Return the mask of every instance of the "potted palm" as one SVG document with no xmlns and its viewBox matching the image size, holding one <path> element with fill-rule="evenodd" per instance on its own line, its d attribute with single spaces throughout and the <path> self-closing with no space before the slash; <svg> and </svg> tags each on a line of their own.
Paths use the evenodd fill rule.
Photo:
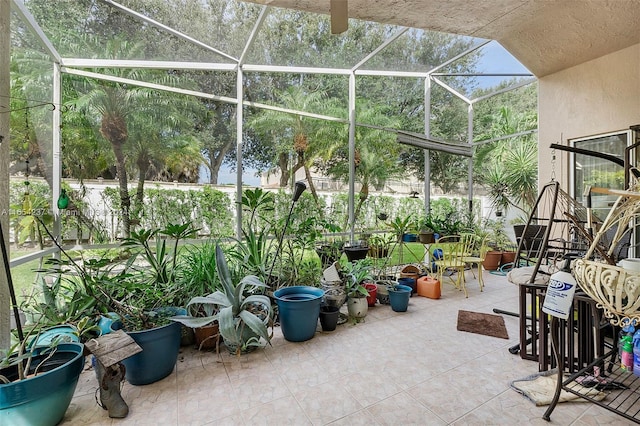
<svg viewBox="0 0 640 426">
<path fill-rule="evenodd" d="M 175 316 L 170 318 L 177 323 L 181 323 L 189 327 L 200 327 L 210 324 L 214 321 L 218 320 L 220 335 L 229 351 L 236 354 L 246 353 L 262 345 L 261 338 L 270 344 L 270 336 L 267 328 L 272 318 L 272 310 L 270 300 L 267 296 L 258 293 L 266 288 L 265 284 L 253 275 L 247 275 L 238 282 L 234 284 L 223 250 L 216 244 L 216 268 L 222 289 L 206 296 L 195 297 L 189 302 L 189 306 L 196 305 L 206 310 L 213 315 L 197 317 L 186 315 Z"/>
<path fill-rule="evenodd" d="M 485 227 L 485 233 L 488 235 L 487 244 L 491 249 L 486 253 L 483 263 L 483 267 L 487 270 L 497 270 L 501 265 L 503 253 L 510 248 L 512 244 L 504 230 L 504 219 L 494 220 L 486 219 L 484 223 Z M 512 258 L 515 259 L 515 251 Z"/>
</svg>

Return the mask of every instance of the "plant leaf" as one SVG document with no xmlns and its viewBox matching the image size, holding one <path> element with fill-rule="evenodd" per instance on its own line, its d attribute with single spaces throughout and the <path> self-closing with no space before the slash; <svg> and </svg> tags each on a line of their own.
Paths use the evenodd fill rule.
<svg viewBox="0 0 640 426">
<path fill-rule="evenodd" d="M 203 317 L 183 316 L 176 316 L 168 318 L 173 321 L 178 322 L 188 327 L 195 328 L 202 327 L 208 325 L 212 323 L 217 319 L 216 315 L 212 316 Z"/>
<path fill-rule="evenodd" d="M 268 330 L 266 324 L 255 315 L 248 311 L 244 310 L 239 313 L 239 316 L 244 323 L 253 331 L 258 335 L 263 338 L 268 342 L 270 342 L 270 339 L 268 335 Z"/>
</svg>

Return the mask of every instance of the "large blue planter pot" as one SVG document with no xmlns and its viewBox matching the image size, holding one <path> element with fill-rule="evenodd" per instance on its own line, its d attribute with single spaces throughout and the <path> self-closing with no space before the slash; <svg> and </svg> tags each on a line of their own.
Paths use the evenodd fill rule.
<svg viewBox="0 0 640 426">
<path fill-rule="evenodd" d="M 60 343 L 51 359 L 42 362 L 49 354 L 46 347 L 35 348 L 31 364 L 32 371 L 41 363 L 38 375 L 27 379 L 6 384 L 0 384 L 0 425 L 23 426 L 52 426 L 58 424 L 63 418 L 72 398 L 81 372 L 84 366 L 83 345 L 79 343 Z M 11 380 L 17 377 L 17 365 L 1 369 L 0 373 Z"/>
<path fill-rule="evenodd" d="M 274 297 L 277 303 L 282 331 L 286 340 L 294 342 L 299 342 L 311 339 L 314 335 L 316 330 L 319 317 L 321 302 L 325 292 L 321 289 L 309 286 L 293 286 L 279 289 L 274 292 Z"/>
<path fill-rule="evenodd" d="M 129 336 L 142 348 L 142 352 L 136 354 L 123 360 L 122 364 L 126 367 L 125 379 L 132 385 L 144 385 L 156 382 L 166 377 L 173 371 L 179 352 L 182 334 L 181 329 L 181 323 L 171 322 L 167 325 L 140 331 L 126 331 Z M 160 315 L 166 318 L 177 315 L 186 315 L 187 311 L 183 308 L 175 307 L 165 307 L 154 310 Z M 111 329 L 117 330 L 123 327 L 121 321 L 112 322 Z"/>
<path fill-rule="evenodd" d="M 389 289 L 389 298 L 392 310 L 396 312 L 406 312 L 408 308 L 409 300 L 410 299 L 412 288 L 401 284 L 395 286 L 391 289 Z"/>
<path fill-rule="evenodd" d="M 156 382 L 168 376 L 174 369 L 179 351 L 181 338 L 181 323 L 173 322 L 167 325 L 147 330 L 131 332 L 126 332 L 142 349 L 142 351 L 122 361 L 126 369 L 125 377 L 128 382 L 133 385 L 144 385 Z"/>
</svg>

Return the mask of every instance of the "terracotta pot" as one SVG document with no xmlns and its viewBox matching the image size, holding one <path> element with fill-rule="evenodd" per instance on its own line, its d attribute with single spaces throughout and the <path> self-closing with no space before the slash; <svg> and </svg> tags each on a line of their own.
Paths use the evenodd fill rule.
<svg viewBox="0 0 640 426">
<path fill-rule="evenodd" d="M 404 278 L 408 278 L 412 279 L 412 283 L 410 286 L 412 289 L 412 294 L 416 293 L 416 282 L 419 276 L 420 269 L 414 265 L 407 265 L 401 270 L 400 275 L 400 279 Z M 409 285 L 406 282 L 405 285 Z"/>
<path fill-rule="evenodd" d="M 368 253 L 370 257 L 375 258 L 384 258 L 388 257 L 389 253 L 389 247 L 371 246 Z"/>
<path fill-rule="evenodd" d="M 509 263 L 513 264 L 515 260 L 516 252 L 512 251 L 505 251 L 507 252 L 502 252 L 501 257 L 500 265 L 510 264 Z"/>
<path fill-rule="evenodd" d="M 195 340 L 196 347 L 200 350 L 207 349 L 214 349 L 218 345 L 220 337 L 219 332 L 219 326 L 217 322 L 207 326 L 202 327 L 194 328 Z"/>
<path fill-rule="evenodd" d="M 485 256 L 485 260 L 483 262 L 483 268 L 490 271 L 493 270 L 497 270 L 499 267 L 502 255 L 502 252 L 498 251 L 488 251 Z"/>
</svg>

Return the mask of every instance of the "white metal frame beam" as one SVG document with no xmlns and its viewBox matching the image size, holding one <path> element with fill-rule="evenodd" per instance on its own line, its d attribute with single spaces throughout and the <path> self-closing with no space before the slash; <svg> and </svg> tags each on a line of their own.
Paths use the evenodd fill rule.
<svg viewBox="0 0 640 426">
<path fill-rule="evenodd" d="M 243 110 L 246 106 L 300 115 L 316 119 L 345 123 L 349 123 L 349 220 L 351 241 L 354 237 L 355 171 L 354 161 L 355 153 L 355 128 L 359 125 L 356 121 L 356 76 L 371 76 L 417 78 L 425 78 L 424 102 L 425 106 L 425 139 L 429 139 L 432 81 L 468 104 L 468 149 L 473 150 L 472 134 L 473 130 L 473 104 L 490 97 L 529 84 L 536 79 L 528 80 L 472 100 L 457 91 L 442 81 L 439 77 L 514 76 L 530 77 L 530 74 L 520 74 L 444 73 L 439 70 L 492 42 L 485 40 L 427 71 L 394 71 L 361 69 L 362 66 L 408 31 L 409 27 L 400 29 L 350 69 L 315 67 L 298 67 L 250 64 L 244 62 L 271 8 L 263 6 L 239 58 L 235 57 L 124 6 L 113 0 L 101 0 L 101 2 L 170 34 L 231 61 L 230 63 L 128 60 L 61 58 L 56 50 L 21 0 L 12 0 L 14 8 L 23 20 L 37 36 L 54 62 L 61 65 L 55 68 L 54 74 L 64 73 L 166 91 L 184 95 L 200 97 L 237 105 L 237 178 L 238 196 L 241 196 L 242 176 Z M 333 117 L 300 111 L 244 100 L 243 75 L 249 72 L 301 74 L 324 74 L 349 76 L 348 119 Z M 236 97 L 219 96 L 207 93 L 122 78 L 94 72 L 81 70 L 76 68 L 140 68 L 196 70 L 236 72 Z M 429 208 L 430 177 L 425 176 L 425 209 Z M 425 174 L 429 172 L 429 149 L 436 149 L 430 144 L 425 153 Z M 442 150 L 458 150 L 443 143 Z M 237 211 L 241 219 L 241 207 Z M 60 104 L 59 95 L 55 104 Z M 468 172 L 472 173 L 471 163 Z M 471 176 L 469 180 L 471 192 Z"/>
<path fill-rule="evenodd" d="M 240 61 L 236 58 L 207 44 L 185 34 L 148 17 L 111 0 L 101 0 L 102 2 L 120 10 L 127 14 L 154 26 L 179 38 L 230 60 L 236 64 Z"/>
</svg>

